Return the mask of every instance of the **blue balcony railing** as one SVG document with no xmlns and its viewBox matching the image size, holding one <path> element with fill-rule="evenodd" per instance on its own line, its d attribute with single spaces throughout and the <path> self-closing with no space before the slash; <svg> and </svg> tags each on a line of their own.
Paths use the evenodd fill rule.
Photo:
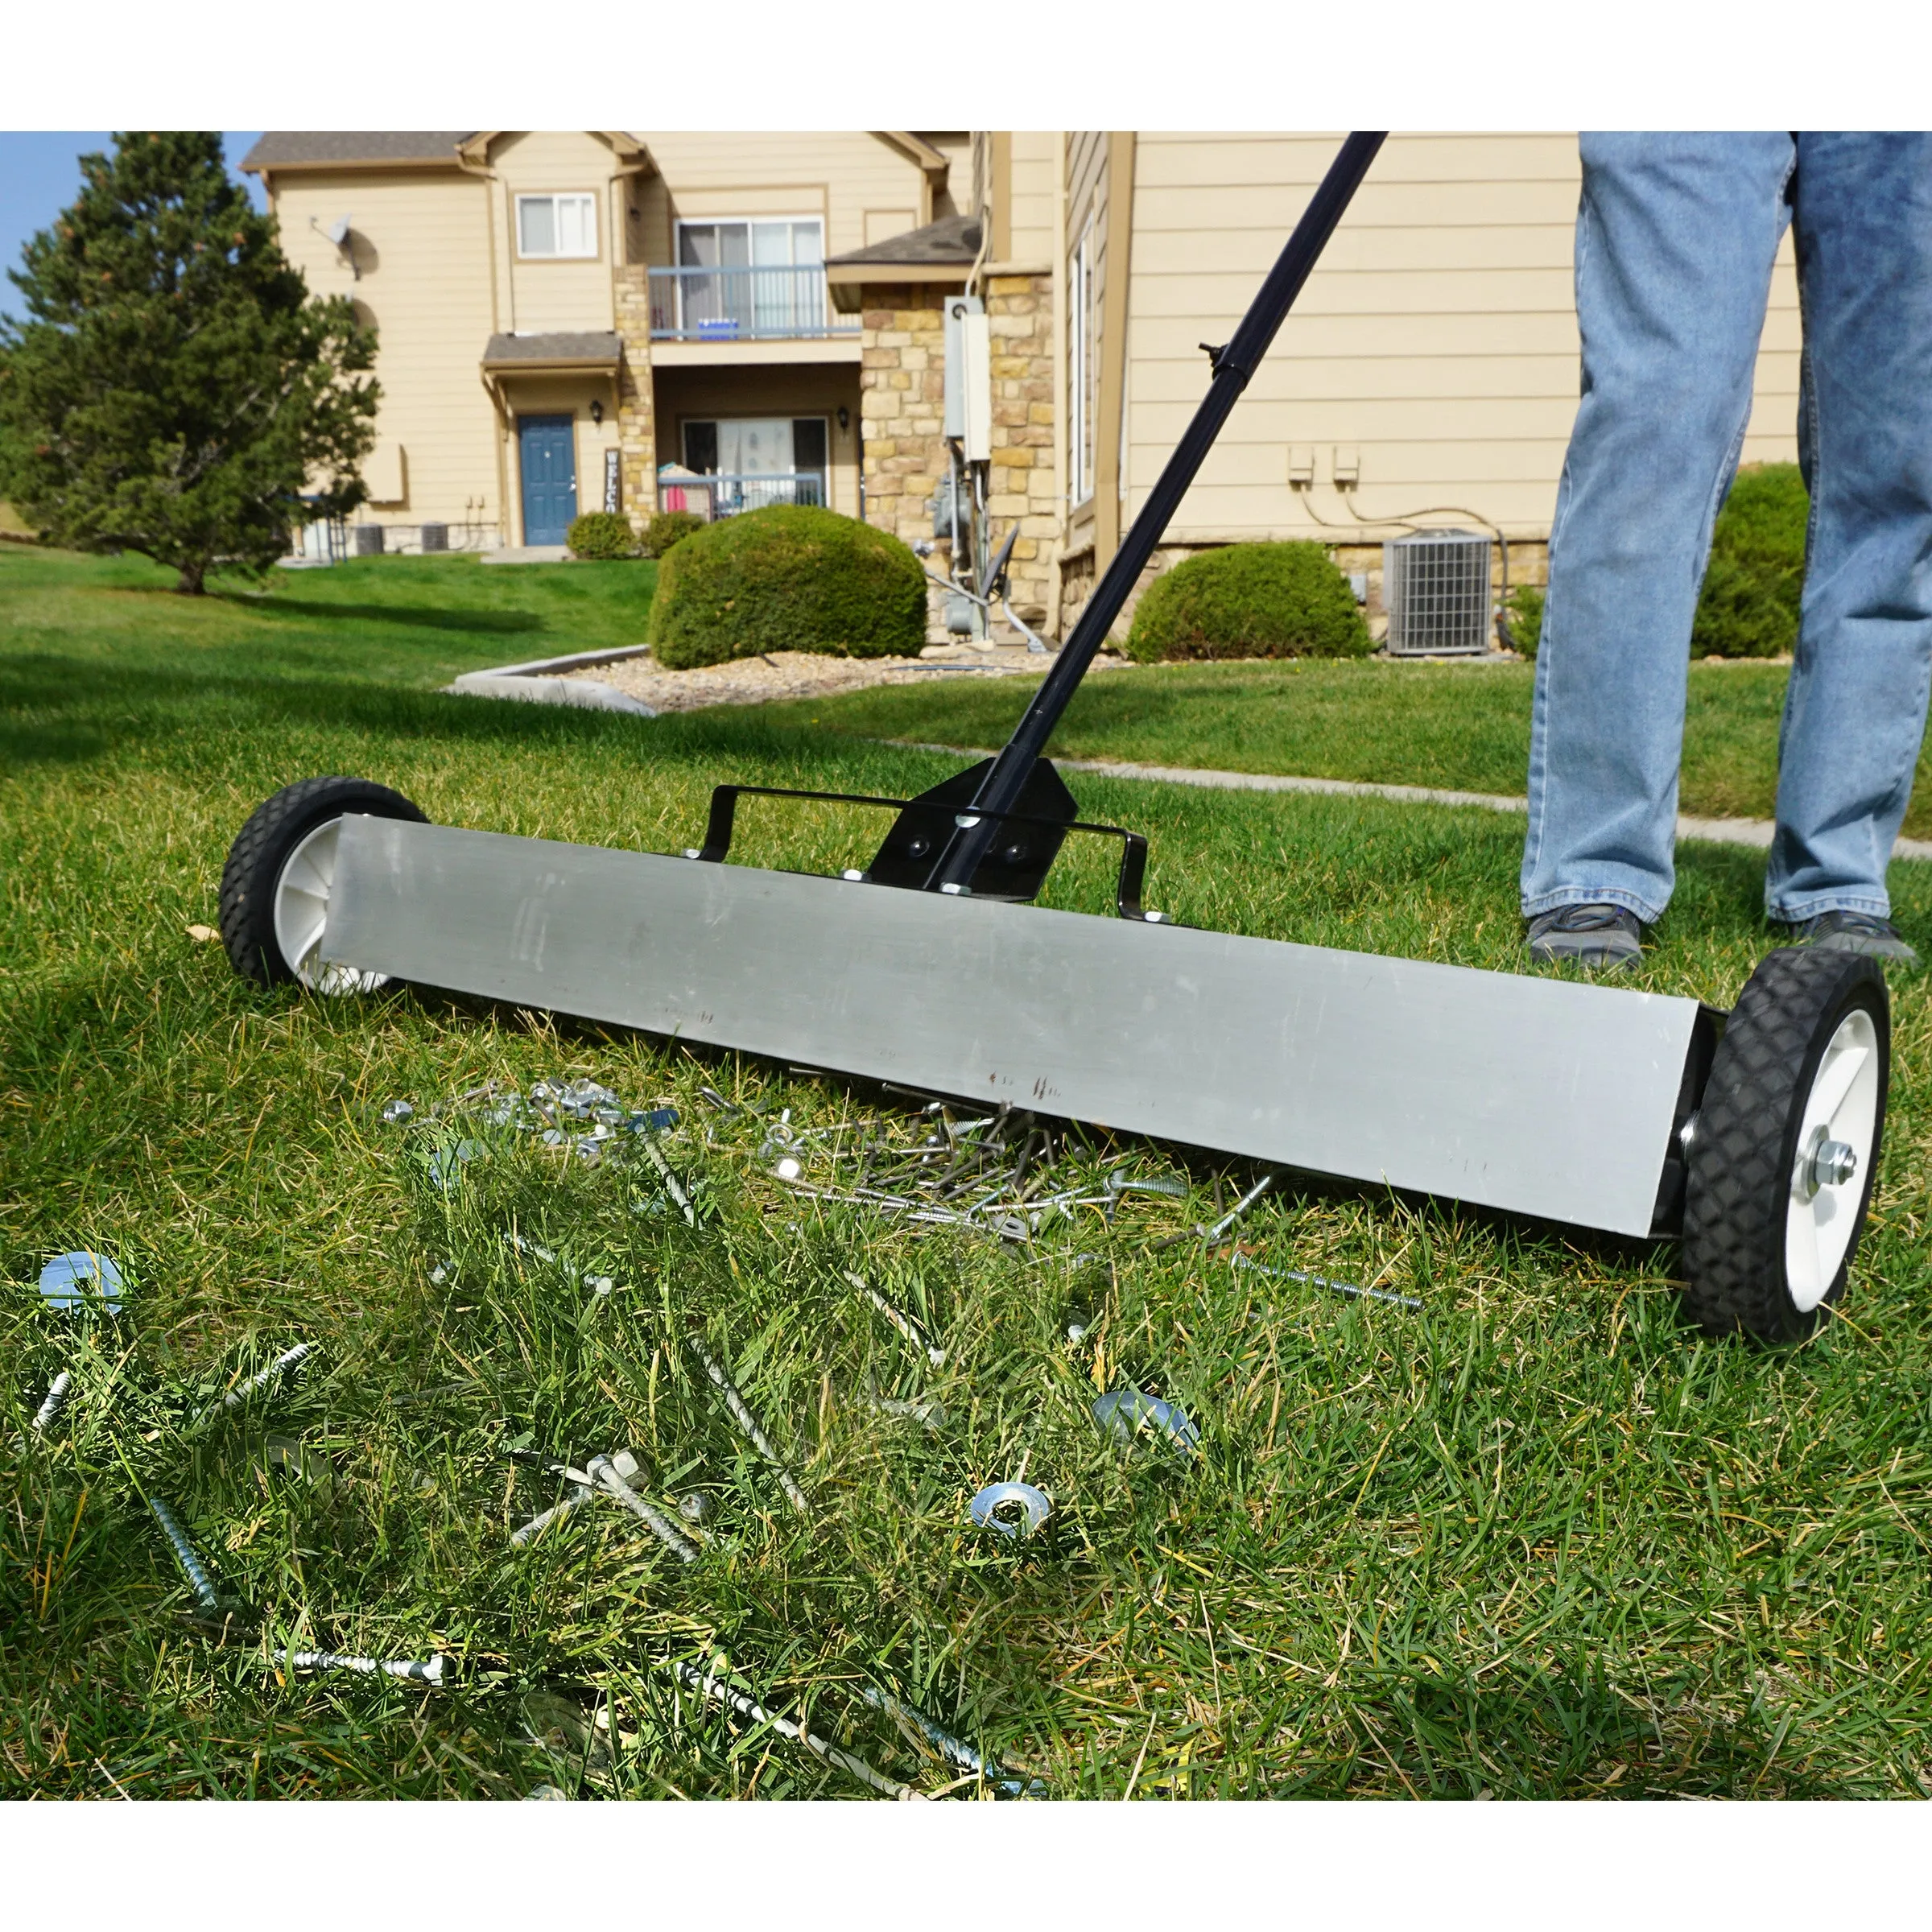
<svg viewBox="0 0 1932 1932">
<path fill-rule="evenodd" d="M 838 315 L 828 304 L 824 269 L 820 265 L 774 267 L 654 268 L 649 271 L 652 337 L 657 341 L 722 341 L 824 337 L 857 334 L 861 318 Z"/>
<path fill-rule="evenodd" d="M 825 478 L 820 472 L 790 473 L 679 475 L 660 478 L 660 493 L 663 508 L 689 510 L 715 519 L 778 504 L 825 506 Z"/>
</svg>

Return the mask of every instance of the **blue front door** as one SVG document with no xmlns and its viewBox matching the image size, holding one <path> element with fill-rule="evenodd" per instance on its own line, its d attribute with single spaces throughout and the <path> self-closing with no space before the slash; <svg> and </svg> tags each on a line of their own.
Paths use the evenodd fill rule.
<svg viewBox="0 0 1932 1932">
<path fill-rule="evenodd" d="M 567 530 L 576 514 L 573 419 L 568 415 L 521 416 L 518 419 L 523 518 L 523 540 L 526 545 L 563 544 Z"/>
</svg>

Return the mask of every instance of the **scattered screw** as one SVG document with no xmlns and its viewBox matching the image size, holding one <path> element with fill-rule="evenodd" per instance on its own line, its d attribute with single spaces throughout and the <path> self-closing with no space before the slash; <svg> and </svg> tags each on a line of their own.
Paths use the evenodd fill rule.
<svg viewBox="0 0 1932 1932">
<path fill-rule="evenodd" d="M 701 1492 L 693 1490 L 679 1499 L 679 1513 L 687 1521 L 695 1525 L 702 1523 L 710 1512 L 709 1499 Z"/>
<path fill-rule="evenodd" d="M 691 1348 L 722 1396 L 736 1423 L 762 1455 L 775 1468 L 781 1485 L 795 1508 L 802 1513 L 809 1513 L 810 1503 L 746 1406 L 741 1394 L 696 1336 L 687 1337 Z"/>
<path fill-rule="evenodd" d="M 71 1385 L 71 1375 L 64 1369 L 57 1375 L 34 1418 L 31 1426 L 33 1433 L 39 1434 L 52 1422 L 65 1401 Z"/>
<path fill-rule="evenodd" d="M 380 1674 L 436 1686 L 444 1682 L 449 1660 L 440 1653 L 426 1660 L 386 1660 L 285 1649 L 273 1655 L 293 1670 L 304 1671 L 341 1670 L 367 1675 Z"/>
<path fill-rule="evenodd" d="M 148 1500 L 151 1511 L 171 1546 L 180 1566 L 199 1601 L 204 1613 L 213 1618 L 222 1615 L 219 1596 L 187 1536 L 167 1503 L 161 1497 L 151 1496 Z"/>
<path fill-rule="evenodd" d="M 405 1100 L 398 1099 L 390 1103 L 382 1109 L 381 1118 L 386 1124 L 398 1124 L 407 1121 L 413 1117 L 415 1110 L 412 1104 Z"/>
<path fill-rule="evenodd" d="M 922 1711 L 894 1699 L 872 1686 L 861 1686 L 861 1696 L 869 1705 L 919 1731 L 945 1758 L 957 1767 L 972 1771 L 991 1785 L 1001 1796 L 1013 1798 L 1046 1796 L 1047 1788 L 1038 1781 L 1022 1781 L 964 1742 L 951 1735 Z"/>
<path fill-rule="evenodd" d="M 932 1344 L 911 1319 L 898 1311 L 857 1273 L 848 1269 L 844 1278 L 865 1294 L 871 1302 L 913 1346 L 923 1349 L 932 1367 L 942 1367 L 947 1358 L 945 1351 Z"/>
<path fill-rule="evenodd" d="M 223 1410 L 233 1409 L 242 1405 L 251 1393 L 263 1387 L 288 1370 L 299 1365 L 313 1352 L 313 1344 L 303 1343 L 293 1346 L 260 1371 L 230 1390 L 219 1402 L 211 1404 L 197 1419 L 197 1424 L 208 1421 Z"/>
<path fill-rule="evenodd" d="M 660 1541 L 684 1563 L 696 1561 L 700 1553 L 663 1514 L 636 1493 L 617 1471 L 611 1458 L 599 1455 L 587 1466 L 587 1472 L 599 1484 L 637 1515 Z"/>
<path fill-rule="evenodd" d="M 828 1743 L 791 1720 L 771 1714 L 753 1699 L 714 1676 L 700 1673 L 689 1663 L 679 1662 L 672 1666 L 679 1681 L 691 1690 L 700 1691 L 754 1723 L 763 1724 L 799 1743 L 824 1761 L 842 1769 L 881 1794 L 902 1800 L 919 1799 L 923 1795 L 883 1776 L 865 1761 Z"/>
</svg>

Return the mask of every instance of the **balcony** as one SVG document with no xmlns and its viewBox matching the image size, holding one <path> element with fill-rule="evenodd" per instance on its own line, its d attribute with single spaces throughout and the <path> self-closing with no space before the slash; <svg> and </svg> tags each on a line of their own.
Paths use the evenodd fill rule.
<svg viewBox="0 0 1932 1932">
<path fill-rule="evenodd" d="M 857 337 L 861 319 L 837 314 L 828 303 L 823 265 L 778 266 L 652 268 L 649 272 L 651 337 L 655 341 L 710 344 Z"/>
<path fill-rule="evenodd" d="M 660 502 L 664 510 L 690 510 L 714 520 L 781 503 L 819 506 L 825 506 L 825 478 L 820 472 L 788 473 L 728 474 L 679 473 L 660 477 Z"/>
</svg>

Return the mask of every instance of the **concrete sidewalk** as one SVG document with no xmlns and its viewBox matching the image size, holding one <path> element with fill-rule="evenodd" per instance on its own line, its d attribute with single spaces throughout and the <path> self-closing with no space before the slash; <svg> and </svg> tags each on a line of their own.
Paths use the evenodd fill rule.
<svg viewBox="0 0 1932 1932">
<path fill-rule="evenodd" d="M 1323 794 L 1375 798 L 1396 802 L 1480 808 L 1503 812 L 1526 813 L 1528 802 L 1525 797 L 1314 778 L 1162 766 L 1115 761 L 1062 758 L 1053 760 L 1062 772 L 1084 772 L 1108 778 L 1157 782 L 1212 790 Z M 1677 823 L 1678 839 L 1769 848 L 1774 829 L 1773 821 L 1748 819 L 1709 819 L 1679 815 Z M 914 749 L 976 758 L 995 755 L 987 749 L 897 740 L 873 741 Z M 1893 859 L 1932 860 L 1932 840 L 1899 838 L 1893 844 Z"/>
</svg>

